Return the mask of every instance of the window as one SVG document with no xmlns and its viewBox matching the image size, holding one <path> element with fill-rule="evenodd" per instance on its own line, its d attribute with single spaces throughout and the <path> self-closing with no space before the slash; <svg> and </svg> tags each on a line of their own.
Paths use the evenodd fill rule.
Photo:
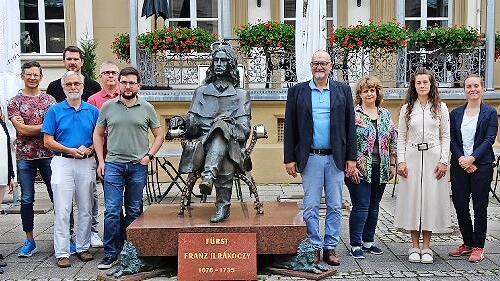
<svg viewBox="0 0 500 281">
<path fill-rule="evenodd" d="M 171 18 L 167 19 L 165 23 L 168 26 L 173 27 L 202 28 L 213 33 L 220 33 L 219 26 L 219 17 L 218 0 L 171 0 L 169 5 Z"/>
<path fill-rule="evenodd" d="M 437 26 L 446 27 L 452 25 L 451 18 L 452 12 L 451 8 L 452 4 L 452 0 L 405 0 L 405 24 L 409 29 L 414 30 L 421 28 L 424 29 L 428 27 Z"/>
<path fill-rule="evenodd" d="M 296 18 L 296 0 L 283 0 L 283 6 L 282 4 L 283 10 L 283 17 L 282 15 L 283 21 L 284 23 L 289 24 L 295 26 Z"/>
<path fill-rule="evenodd" d="M 283 8 L 282 13 L 282 22 L 295 26 L 296 20 L 296 0 L 281 0 L 282 2 L 281 8 Z M 326 16 L 324 19 L 326 22 L 326 28 L 327 28 L 325 37 L 333 30 L 336 24 L 336 14 L 337 0 L 326 0 Z"/>
<path fill-rule="evenodd" d="M 65 39 L 64 16 L 63 0 L 19 0 L 20 13 L 21 35 L 20 41 L 22 53 L 36 53 L 41 54 L 58 53 L 62 53 L 65 47 Z"/>
<path fill-rule="evenodd" d="M 284 141 L 284 123 L 285 119 L 281 117 L 282 118 L 277 118 L 277 128 L 278 142 L 281 143 Z"/>
</svg>

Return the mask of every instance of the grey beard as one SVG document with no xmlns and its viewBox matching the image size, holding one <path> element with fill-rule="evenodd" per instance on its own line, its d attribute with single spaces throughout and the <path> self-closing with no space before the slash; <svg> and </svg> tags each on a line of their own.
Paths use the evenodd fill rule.
<svg viewBox="0 0 500 281">
<path fill-rule="evenodd" d="M 83 93 L 66 93 L 67 98 L 71 100 L 76 100 L 81 98 L 82 94 Z"/>
</svg>

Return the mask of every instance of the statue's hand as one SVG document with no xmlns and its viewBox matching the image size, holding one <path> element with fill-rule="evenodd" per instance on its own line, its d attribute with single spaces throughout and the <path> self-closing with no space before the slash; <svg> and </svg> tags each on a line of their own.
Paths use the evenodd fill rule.
<svg viewBox="0 0 500 281">
<path fill-rule="evenodd" d="M 185 121 L 183 117 L 179 116 L 174 116 L 170 119 L 169 124 L 169 128 L 174 130 L 179 128 L 180 127 L 184 127 L 185 125 Z"/>
<path fill-rule="evenodd" d="M 216 116 L 213 122 L 213 123 L 217 123 L 215 122 L 226 120 L 228 118 L 225 114 L 221 114 L 217 116 Z"/>
</svg>

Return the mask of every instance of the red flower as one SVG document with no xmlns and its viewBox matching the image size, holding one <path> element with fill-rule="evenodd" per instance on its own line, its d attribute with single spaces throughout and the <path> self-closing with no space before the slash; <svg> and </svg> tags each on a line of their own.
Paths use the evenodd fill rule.
<svg viewBox="0 0 500 281">
<path fill-rule="evenodd" d="M 171 37 L 167 37 L 165 40 L 165 42 L 170 43 L 172 42 L 172 38 Z"/>
</svg>

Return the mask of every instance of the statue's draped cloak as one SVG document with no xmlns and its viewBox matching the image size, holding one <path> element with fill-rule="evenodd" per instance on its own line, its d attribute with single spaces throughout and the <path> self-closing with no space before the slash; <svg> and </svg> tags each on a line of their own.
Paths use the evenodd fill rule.
<svg viewBox="0 0 500 281">
<path fill-rule="evenodd" d="M 249 170 L 247 158 L 245 151 L 245 145 L 251 130 L 250 124 L 251 114 L 250 96 L 247 91 L 240 89 L 235 89 L 231 84 L 221 93 L 211 82 L 210 84 L 198 87 L 195 91 L 188 114 L 187 114 L 185 127 L 186 131 L 185 135 L 187 139 L 195 139 L 200 142 L 188 143 L 184 148 L 180 163 L 179 170 L 182 173 L 189 173 L 197 171 L 203 165 L 204 153 L 204 145 L 216 131 L 220 131 L 227 142 L 228 148 L 228 157 L 235 163 L 237 168 L 243 171 Z M 223 114 L 231 120 L 215 119 Z"/>
</svg>

